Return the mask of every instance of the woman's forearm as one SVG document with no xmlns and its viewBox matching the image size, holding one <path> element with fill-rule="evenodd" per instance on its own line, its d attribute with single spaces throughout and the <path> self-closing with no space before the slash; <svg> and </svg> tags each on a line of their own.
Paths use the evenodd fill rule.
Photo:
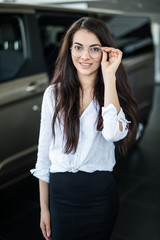
<svg viewBox="0 0 160 240">
<path fill-rule="evenodd" d="M 116 107 L 117 111 L 118 114 L 120 110 L 120 105 L 117 92 L 116 87 L 116 77 L 114 76 L 110 76 L 112 77 L 108 77 L 107 81 L 105 81 L 104 88 L 104 107 L 106 107 L 110 104 L 112 104 Z"/>
<path fill-rule="evenodd" d="M 40 206 L 41 210 L 48 210 L 49 208 L 49 185 L 48 183 L 41 180 L 39 180 L 39 184 L 40 196 Z"/>
<path fill-rule="evenodd" d="M 105 82 L 104 80 L 104 107 L 106 107 L 110 104 L 112 104 L 116 107 L 117 111 L 117 115 L 120 111 L 120 105 L 117 92 L 116 85 L 116 78 L 113 74 L 113 76 L 108 76 L 108 80 L 107 78 Z M 123 129 L 122 123 L 120 121 L 119 124 L 119 128 L 121 132 Z"/>
<path fill-rule="evenodd" d="M 122 60 L 122 52 L 118 49 L 116 49 L 112 47 L 102 47 L 103 54 L 102 57 L 101 66 L 103 77 L 105 89 L 104 92 L 104 107 L 106 107 L 110 104 L 112 104 L 116 107 L 117 111 L 117 115 L 119 113 L 120 109 L 120 105 L 117 92 L 116 85 L 116 73 L 119 66 Z"/>
</svg>

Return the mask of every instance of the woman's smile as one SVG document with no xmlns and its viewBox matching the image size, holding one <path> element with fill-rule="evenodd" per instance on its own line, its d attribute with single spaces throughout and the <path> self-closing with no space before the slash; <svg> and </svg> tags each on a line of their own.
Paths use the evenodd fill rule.
<svg viewBox="0 0 160 240">
<path fill-rule="evenodd" d="M 79 62 L 79 63 L 83 69 L 89 69 L 92 65 L 92 63 Z"/>
</svg>

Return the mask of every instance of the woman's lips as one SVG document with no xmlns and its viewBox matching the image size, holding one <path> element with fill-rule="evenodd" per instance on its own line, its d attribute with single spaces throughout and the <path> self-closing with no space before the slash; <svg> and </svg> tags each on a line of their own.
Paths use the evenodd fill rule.
<svg viewBox="0 0 160 240">
<path fill-rule="evenodd" d="M 80 62 L 80 65 L 83 66 L 81 67 L 86 69 L 91 68 L 89 67 L 93 64 L 91 63 L 84 63 Z"/>
</svg>

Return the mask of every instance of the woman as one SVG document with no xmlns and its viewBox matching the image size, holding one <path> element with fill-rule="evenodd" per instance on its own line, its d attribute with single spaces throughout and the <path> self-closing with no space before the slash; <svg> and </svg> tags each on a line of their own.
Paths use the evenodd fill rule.
<svg viewBox="0 0 160 240">
<path fill-rule="evenodd" d="M 122 58 L 122 52 L 115 48 L 112 38 L 107 27 L 102 21 L 92 18 L 84 17 L 73 23 L 65 35 L 57 61 L 54 75 L 52 83 L 46 90 L 43 97 L 41 122 L 38 151 L 38 156 L 36 167 L 32 172 L 39 180 L 40 185 L 41 229 L 46 240 L 87 240 L 109 240 L 116 221 L 118 210 L 118 199 L 116 185 L 112 175 L 112 171 L 115 164 L 115 145 L 123 155 L 126 155 L 128 150 L 135 141 L 137 129 L 137 106 L 131 92 L 130 86 L 121 62 Z"/>
</svg>

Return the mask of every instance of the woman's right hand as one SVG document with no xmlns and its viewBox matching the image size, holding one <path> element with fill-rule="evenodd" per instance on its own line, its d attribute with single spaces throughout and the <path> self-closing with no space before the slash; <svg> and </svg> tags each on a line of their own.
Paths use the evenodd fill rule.
<svg viewBox="0 0 160 240">
<path fill-rule="evenodd" d="M 51 240 L 51 232 L 50 219 L 50 215 L 49 210 L 41 210 L 41 214 L 40 225 L 41 230 L 43 235 L 46 240 Z"/>
</svg>

